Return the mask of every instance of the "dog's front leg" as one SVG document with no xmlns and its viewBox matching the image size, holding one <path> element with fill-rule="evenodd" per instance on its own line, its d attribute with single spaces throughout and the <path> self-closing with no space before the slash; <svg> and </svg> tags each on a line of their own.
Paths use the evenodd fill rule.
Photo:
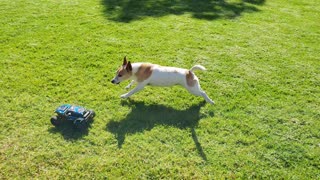
<svg viewBox="0 0 320 180">
<path fill-rule="evenodd" d="M 120 96 L 122 98 L 127 98 L 134 94 L 135 93 L 143 89 L 145 85 L 146 84 L 138 84 L 136 87 L 127 93 Z"/>
<path fill-rule="evenodd" d="M 134 83 L 136 81 L 132 80 L 125 88 L 125 89 L 129 89 Z"/>
</svg>

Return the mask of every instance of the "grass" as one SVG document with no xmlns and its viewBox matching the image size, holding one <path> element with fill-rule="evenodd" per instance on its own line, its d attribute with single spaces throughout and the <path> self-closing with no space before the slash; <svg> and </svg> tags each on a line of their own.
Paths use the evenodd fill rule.
<svg viewBox="0 0 320 180">
<path fill-rule="evenodd" d="M 150 179 L 320 179 L 320 122 L 320 63 L 319 52 L 320 28 L 319 19 L 320 5 L 317 0 L 267 1 L 260 0 L 196 1 L 173 1 L 159 0 L 155 1 L 69 0 L 50 1 L 2 0 L 0 4 L 0 49 L 0 104 L 0 177 L 7 179 L 65 179 L 78 178 L 101 179 L 105 178 Z M 202 98 L 191 96 L 181 87 L 163 88 L 149 87 L 127 100 L 121 100 L 119 96 L 125 92 L 126 83 L 115 86 L 110 81 L 125 55 L 133 62 L 144 61 L 166 65 L 190 68 L 195 64 L 202 64 L 209 71 L 196 73 L 201 80 L 202 87 L 215 102 L 214 106 L 204 103 Z M 67 124 L 60 128 L 53 127 L 49 120 L 55 108 L 64 103 L 78 104 L 95 110 L 97 114 L 95 120 L 87 132 L 80 132 Z"/>
</svg>

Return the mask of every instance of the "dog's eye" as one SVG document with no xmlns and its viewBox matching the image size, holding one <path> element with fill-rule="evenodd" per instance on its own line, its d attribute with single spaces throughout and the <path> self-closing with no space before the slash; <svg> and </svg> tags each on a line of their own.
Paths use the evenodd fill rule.
<svg viewBox="0 0 320 180">
<path fill-rule="evenodd" d="M 118 77 L 122 77 L 121 73 L 120 75 L 119 73 Z"/>
</svg>

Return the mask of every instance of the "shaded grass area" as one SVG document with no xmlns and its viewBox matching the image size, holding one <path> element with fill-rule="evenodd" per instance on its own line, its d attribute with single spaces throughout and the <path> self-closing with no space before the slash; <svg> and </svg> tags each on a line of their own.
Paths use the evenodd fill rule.
<svg viewBox="0 0 320 180">
<path fill-rule="evenodd" d="M 0 116 L 0 177 L 7 179 L 23 178 L 48 179 L 92 179 L 117 178 L 140 179 L 307 179 L 319 179 L 320 100 L 319 37 L 320 33 L 319 14 L 320 5 L 318 1 L 170 1 L 161 1 L 170 5 L 154 4 L 149 1 L 66 1 L 27 1 L 23 0 L 11 1 L 0 1 L 0 97 L 1 101 Z M 147 87 L 127 100 L 121 100 L 120 95 L 126 92 L 126 83 L 115 86 L 110 82 L 125 55 L 133 62 L 144 61 L 189 69 L 196 64 L 204 65 L 208 71 L 196 72 L 206 93 L 217 103 L 213 106 L 204 103 L 201 97 L 190 96 L 186 90 L 180 87 L 165 88 Z M 87 132 L 76 131 L 70 123 L 56 129 L 49 122 L 55 108 L 64 103 L 78 104 L 94 110 L 98 114 Z M 137 13 L 127 9 L 129 4 Z M 208 8 L 200 2 L 208 2 Z"/>
<path fill-rule="evenodd" d="M 105 6 L 105 13 L 108 19 L 121 22 L 129 22 L 133 20 L 137 20 L 146 17 L 159 17 L 169 15 L 171 14 L 176 15 L 181 15 L 187 13 L 191 13 L 192 17 L 199 19 L 213 20 L 219 18 L 234 18 L 239 16 L 243 13 L 248 12 L 255 12 L 260 10 L 251 4 L 263 4 L 265 0 L 250 0 L 236 1 L 214 0 L 203 0 L 199 1 L 193 0 L 159 0 L 155 1 L 147 0 L 138 1 L 130 0 L 102 0 L 102 2 Z"/>
</svg>

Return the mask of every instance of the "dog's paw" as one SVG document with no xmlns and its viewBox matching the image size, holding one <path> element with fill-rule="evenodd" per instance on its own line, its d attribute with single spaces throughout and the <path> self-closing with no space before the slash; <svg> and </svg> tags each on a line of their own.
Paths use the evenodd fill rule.
<svg viewBox="0 0 320 180">
<path fill-rule="evenodd" d="M 214 105 L 216 103 L 212 100 L 211 100 L 208 102 L 212 105 Z"/>
<path fill-rule="evenodd" d="M 132 87 L 129 85 L 124 88 L 126 89 L 130 89 Z"/>
</svg>

